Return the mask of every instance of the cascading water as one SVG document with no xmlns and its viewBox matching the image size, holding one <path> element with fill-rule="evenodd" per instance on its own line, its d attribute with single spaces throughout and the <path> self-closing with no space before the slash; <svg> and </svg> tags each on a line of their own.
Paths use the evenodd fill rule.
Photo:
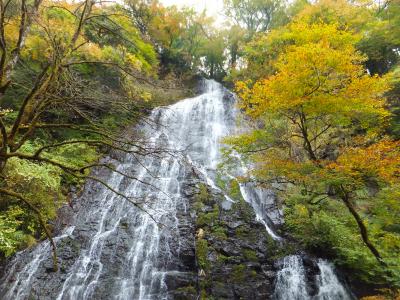
<svg viewBox="0 0 400 300">
<path fill-rule="evenodd" d="M 276 280 L 275 299 L 287 299 L 298 300 L 309 299 L 308 292 L 307 294 L 306 278 L 304 266 L 300 256 L 292 255 L 293 256 L 288 256 L 283 259 L 281 270 L 278 272 Z"/>
<path fill-rule="evenodd" d="M 219 189 L 215 183 L 217 165 L 221 161 L 220 144 L 221 137 L 234 133 L 236 129 L 236 112 L 233 97 L 225 97 L 229 94 L 219 83 L 207 80 L 205 84 L 204 93 L 197 97 L 181 101 L 168 107 L 155 109 L 150 117 L 153 122 L 144 124 L 139 130 L 154 148 L 183 150 L 172 155 L 164 154 L 139 157 L 128 154 L 117 161 L 110 159 L 120 173 L 97 173 L 107 184 L 127 196 L 142 201 L 145 212 L 98 183 L 88 183 L 77 205 L 78 209 L 69 227 L 55 240 L 60 251 L 59 255 L 62 261 L 59 272 L 51 273 L 50 244 L 44 241 L 33 249 L 18 253 L 11 262 L 1 282 L 0 293 L 3 299 L 141 299 L 170 299 L 169 285 L 173 276 L 189 277 L 182 259 L 186 250 L 179 237 L 186 234 L 188 218 L 181 217 L 188 214 L 184 182 L 193 168 L 213 189 Z M 278 271 L 275 295 L 277 299 L 307 299 L 306 284 L 301 271 L 304 267 L 296 255 L 284 259 L 282 270 Z M 281 223 L 280 212 L 274 207 L 275 199 L 272 192 L 259 189 L 249 184 L 239 184 L 243 198 L 252 205 L 259 220 L 274 239 L 280 239 L 272 229 L 273 225 Z M 345 290 L 341 286 L 330 265 L 323 261 L 317 261 L 321 272 L 318 276 L 319 293 L 317 299 L 347 299 Z M 127 174 L 138 179 L 132 180 L 121 174 Z M 232 201 L 226 194 L 227 202 Z"/>
<path fill-rule="evenodd" d="M 318 270 L 318 275 L 312 275 L 314 283 L 314 285 L 318 288 L 315 294 L 310 293 L 307 283 L 310 279 L 307 279 L 306 269 L 304 265 L 302 257 L 299 255 L 293 255 L 283 258 L 282 263 L 281 261 L 282 266 L 276 277 L 276 286 L 274 295 L 274 299 L 279 300 L 293 299 L 294 300 L 328 300 L 332 299 L 337 300 L 351 300 L 353 297 L 344 287 L 335 273 L 334 268 L 330 263 L 322 259 L 315 260 L 315 266 Z"/>
<path fill-rule="evenodd" d="M 349 293 L 343 286 L 338 279 L 334 271 L 333 265 L 325 260 L 319 259 L 317 264 L 321 273 L 317 277 L 317 284 L 319 288 L 318 294 L 315 297 L 315 299 L 322 300 L 336 299 L 341 300 L 351 299 L 353 297 Z"/>
</svg>

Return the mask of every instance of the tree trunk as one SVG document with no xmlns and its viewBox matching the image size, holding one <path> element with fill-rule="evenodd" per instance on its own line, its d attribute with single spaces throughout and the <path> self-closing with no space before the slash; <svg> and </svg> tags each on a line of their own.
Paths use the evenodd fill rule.
<svg viewBox="0 0 400 300">
<path fill-rule="evenodd" d="M 343 186 L 342 188 L 343 194 L 341 198 L 344 203 L 354 218 L 359 228 L 362 239 L 364 243 L 380 264 L 386 266 L 386 264 L 383 260 L 382 257 L 378 251 L 369 239 L 368 234 L 367 228 L 366 227 L 360 216 L 356 210 L 350 199 L 348 193 L 344 190 Z"/>
</svg>

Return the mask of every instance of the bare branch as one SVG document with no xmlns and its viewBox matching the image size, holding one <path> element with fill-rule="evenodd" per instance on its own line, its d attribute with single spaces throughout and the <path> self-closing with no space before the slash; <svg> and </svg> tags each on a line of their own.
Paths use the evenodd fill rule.
<svg viewBox="0 0 400 300">
<path fill-rule="evenodd" d="M 147 78 L 137 75 L 127 68 L 116 63 L 107 61 L 74 61 L 76 62 L 71 62 L 63 64 L 62 66 L 65 67 L 82 64 L 92 64 L 105 65 L 109 65 L 114 67 L 122 71 L 132 77 L 142 82 L 144 82 L 154 87 L 155 87 L 159 88 L 160 86 L 151 81 Z M 180 90 L 179 88 L 163 86 L 162 88 L 166 89 L 175 90 Z"/>
<path fill-rule="evenodd" d="M 120 171 L 109 164 L 105 164 L 98 163 L 89 165 L 86 166 L 81 168 L 80 171 L 82 173 L 87 169 L 93 168 L 96 167 L 104 167 L 112 171 L 125 177 L 139 182 L 145 185 L 147 185 L 162 193 L 166 196 L 170 198 L 170 195 L 169 195 L 165 192 L 159 188 L 152 184 L 148 182 L 142 180 L 138 178 L 127 174 Z"/>
<path fill-rule="evenodd" d="M 41 73 L 36 80 L 34 87 L 31 90 L 25 97 L 21 107 L 18 112 L 17 118 L 14 122 L 13 126 L 9 135 L 8 138 L 12 142 L 16 134 L 20 126 L 27 107 L 30 101 L 34 98 L 36 94 L 48 84 L 50 80 L 50 75 L 49 77 L 48 75 L 46 79 L 47 72 L 50 67 L 50 64 L 47 64 L 43 69 Z"/>
<path fill-rule="evenodd" d="M 2 137 L 2 144 L 0 150 L 0 152 L 1 154 L 6 153 L 7 149 L 7 143 L 8 145 L 7 138 L 7 133 L 5 125 L 2 118 L 0 118 L 0 130 Z"/>
</svg>

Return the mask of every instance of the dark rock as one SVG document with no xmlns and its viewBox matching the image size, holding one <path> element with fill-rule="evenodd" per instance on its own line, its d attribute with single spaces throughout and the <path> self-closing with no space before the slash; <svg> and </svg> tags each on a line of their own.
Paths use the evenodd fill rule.
<svg viewBox="0 0 400 300">
<path fill-rule="evenodd" d="M 273 292 L 273 281 L 276 273 L 273 262 L 267 259 L 272 256 L 273 250 L 268 247 L 268 237 L 263 225 L 254 221 L 246 222 L 243 213 L 251 213 L 250 219 L 255 221 L 255 216 L 249 204 L 244 202 L 240 204 L 247 208 L 243 211 L 233 208 L 226 210 L 221 208 L 221 202 L 226 201 L 220 192 L 208 188 L 209 196 L 207 200 L 203 202 L 203 206 L 197 212 L 197 218 L 200 214 L 211 216 L 214 212 L 216 203 L 220 208 L 218 214 L 218 221 L 208 224 L 197 225 L 196 231 L 203 230 L 208 247 L 207 256 L 206 277 L 199 277 L 200 292 L 206 293 L 207 297 L 217 299 L 269 299 Z M 194 204 L 191 209 L 195 210 Z"/>
</svg>

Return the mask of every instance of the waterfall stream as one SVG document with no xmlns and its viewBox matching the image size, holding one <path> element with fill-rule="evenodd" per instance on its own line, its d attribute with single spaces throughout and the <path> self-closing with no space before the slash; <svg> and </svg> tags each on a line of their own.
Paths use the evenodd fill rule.
<svg viewBox="0 0 400 300">
<path fill-rule="evenodd" d="M 158 148 L 180 150 L 173 155 L 166 153 L 154 156 L 139 157 L 127 154 L 118 161 L 114 161 L 118 171 L 135 177 L 139 180 L 131 180 L 118 173 L 100 174 L 111 187 L 140 202 L 146 213 L 98 183 L 87 184 L 72 225 L 55 238 L 56 245 L 69 250 L 59 255 L 70 263 L 60 266 L 60 271 L 42 279 L 48 269 L 51 255 L 49 242 L 43 242 L 32 249 L 28 249 L 17 254 L 10 263 L 0 283 L 0 294 L 3 299 L 126 299 L 169 299 L 168 277 L 184 271 L 178 268 L 180 255 L 183 250 L 178 239 L 185 227 L 179 215 L 186 213 L 188 204 L 183 196 L 182 182 L 189 171 L 194 168 L 211 187 L 219 189 L 215 183 L 217 165 L 221 162 L 220 141 L 222 137 L 236 132 L 236 111 L 233 98 L 226 96 L 230 93 L 216 82 L 208 80 L 204 82 L 204 92 L 199 96 L 181 101 L 168 107 L 155 109 L 150 116 L 151 122 L 141 125 L 140 130 L 151 145 Z M 319 293 L 313 298 L 308 294 L 304 266 L 299 256 L 287 256 L 283 261 L 281 270 L 277 272 L 275 298 L 280 299 L 346 299 L 350 298 L 335 274 L 331 264 L 319 259 L 317 263 L 320 272 L 315 278 Z M 271 191 L 258 189 L 250 184 L 241 184 L 240 188 L 243 198 L 252 205 L 258 220 L 264 224 L 269 234 L 276 240 L 281 239 L 274 231 L 273 226 L 281 222 L 280 210 L 274 209 L 275 197 Z M 227 202 L 233 201 L 226 194 Z"/>
<path fill-rule="evenodd" d="M 337 300 L 349 300 L 353 298 L 351 294 L 347 291 L 340 281 L 335 273 L 334 268 L 330 263 L 322 259 L 318 259 L 316 262 L 319 274 L 314 277 L 315 284 L 318 288 L 318 292 L 314 295 L 310 295 L 306 271 L 301 255 L 291 255 L 286 257 L 282 261 L 282 266 L 277 275 L 274 299 L 279 300 L 293 299 L 294 300 L 328 300 L 332 299 Z"/>
</svg>

